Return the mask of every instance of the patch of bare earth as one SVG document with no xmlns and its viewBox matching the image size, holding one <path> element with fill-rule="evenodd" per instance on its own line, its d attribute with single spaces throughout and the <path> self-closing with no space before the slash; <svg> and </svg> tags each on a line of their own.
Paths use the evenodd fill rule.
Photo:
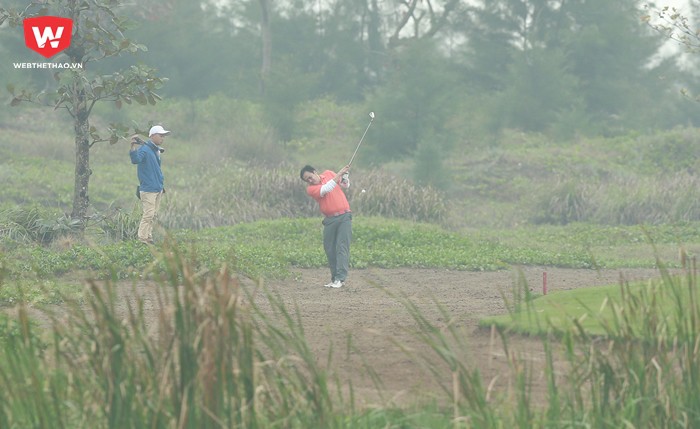
<svg viewBox="0 0 700 429">
<path fill-rule="evenodd" d="M 431 356 L 430 348 L 415 337 L 416 324 L 397 296 L 407 297 L 430 323 L 440 327 L 452 322 L 462 331 L 467 345 L 466 355 L 461 357 L 471 368 L 480 370 L 484 384 L 495 391 L 506 389 L 513 381 L 509 375 L 509 364 L 500 341 L 491 330 L 477 327 L 482 317 L 507 313 L 502 296 L 510 294 L 521 274 L 534 293 L 542 293 L 543 273 L 547 272 L 547 287 L 549 293 L 578 288 L 619 283 L 621 278 L 630 281 L 656 278 L 660 274 L 654 269 L 595 270 L 542 267 L 523 267 L 509 271 L 475 272 L 428 269 L 376 269 L 352 270 L 346 286 L 339 289 L 324 288 L 330 277 L 327 269 L 296 269 L 291 279 L 268 281 L 266 285 L 277 293 L 291 312 L 298 308 L 308 344 L 316 354 L 320 365 L 324 366 L 330 353 L 332 357 L 330 369 L 346 387 L 351 382 L 359 405 L 399 405 L 440 396 L 440 382 L 450 390 L 451 374 L 446 370 L 442 379 L 425 372 L 420 360 L 407 355 L 402 349 L 407 349 L 417 355 Z M 117 311 L 126 315 L 128 303 L 135 304 L 138 296 L 142 296 L 146 316 L 150 325 L 156 327 L 159 307 L 155 284 L 122 282 L 118 287 Z M 513 336 L 508 341 L 511 352 L 531 364 L 534 371 L 533 391 L 543 393 L 545 388 L 543 375 L 544 355 L 541 339 Z M 367 367 L 381 379 L 381 389 L 379 393 Z M 265 295 L 261 293 L 254 299 L 261 308 L 266 308 Z M 446 321 L 436 302 L 449 312 L 451 319 Z M 41 312 L 32 311 L 33 316 L 48 322 Z M 250 281 L 242 281 L 244 287 L 254 287 Z M 61 311 L 61 306 L 52 306 L 54 311 Z"/>
<path fill-rule="evenodd" d="M 387 403 L 399 404 L 424 399 L 440 391 L 439 381 L 450 389 L 451 374 L 446 370 L 444 379 L 440 380 L 424 371 L 420 361 L 412 358 L 403 351 L 404 347 L 419 355 L 431 355 L 429 347 L 419 341 L 414 334 L 416 325 L 406 308 L 392 294 L 408 297 L 427 320 L 439 327 L 447 323 L 436 302 L 448 311 L 457 327 L 464 332 L 468 355 L 463 357 L 470 366 L 481 372 L 484 385 L 491 385 L 494 390 L 503 389 L 510 383 L 508 361 L 500 341 L 490 330 L 478 327 L 478 321 L 485 316 L 507 313 L 503 298 L 509 294 L 521 274 L 534 293 L 542 293 L 543 275 L 546 271 L 548 293 L 571 289 L 601 285 L 618 284 L 620 280 L 643 280 L 660 276 L 656 269 L 593 270 L 532 267 L 524 267 L 510 271 L 488 272 L 474 272 L 427 269 L 377 269 L 353 270 L 345 287 L 338 289 L 325 288 L 329 275 L 326 269 L 299 270 L 296 279 L 269 283 L 290 307 L 298 305 L 308 343 L 318 356 L 319 362 L 324 362 L 332 346 L 332 368 L 341 380 L 351 380 L 358 399 L 366 404 Z M 508 342 L 512 353 L 532 363 L 535 370 L 533 389 L 543 391 L 545 387 L 543 376 L 544 353 L 541 339 L 513 336 Z M 383 393 L 379 396 L 365 367 L 370 367 L 381 379 Z"/>
</svg>

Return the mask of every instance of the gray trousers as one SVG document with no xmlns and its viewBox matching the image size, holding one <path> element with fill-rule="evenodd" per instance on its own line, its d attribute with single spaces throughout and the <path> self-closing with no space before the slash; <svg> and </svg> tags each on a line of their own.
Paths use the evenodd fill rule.
<svg viewBox="0 0 700 429">
<path fill-rule="evenodd" d="M 344 282 L 347 278 L 349 268 L 350 250 L 350 245 L 352 234 L 352 213 L 346 213 L 338 216 L 324 218 L 323 223 L 324 227 L 323 234 L 323 245 L 328 261 L 331 274 L 331 281 L 339 280 Z"/>
</svg>

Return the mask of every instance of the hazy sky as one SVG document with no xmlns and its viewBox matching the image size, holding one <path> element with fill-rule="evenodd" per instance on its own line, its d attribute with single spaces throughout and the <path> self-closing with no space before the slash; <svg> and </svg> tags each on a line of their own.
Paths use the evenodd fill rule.
<svg viewBox="0 0 700 429">
<path fill-rule="evenodd" d="M 667 6 L 675 7 L 683 15 L 690 18 L 690 13 L 688 5 L 688 0 L 658 0 L 654 3 L 660 8 Z M 685 50 L 684 47 L 677 42 L 669 40 L 662 49 L 660 53 L 660 57 L 664 57 L 668 55 L 676 54 Z M 689 67 L 693 67 L 689 61 L 685 61 L 681 59 L 678 64 L 682 66 L 685 64 Z M 644 2 L 642 4 L 652 3 L 650 2 Z M 685 57 L 686 54 L 682 54 L 681 57 Z M 652 20 L 654 17 L 652 13 Z M 656 61 L 652 61 L 654 64 Z"/>
<path fill-rule="evenodd" d="M 665 5 L 677 7 L 682 7 L 687 5 L 687 0 L 660 0 L 655 1 L 655 3 L 660 6 L 664 6 Z"/>
</svg>

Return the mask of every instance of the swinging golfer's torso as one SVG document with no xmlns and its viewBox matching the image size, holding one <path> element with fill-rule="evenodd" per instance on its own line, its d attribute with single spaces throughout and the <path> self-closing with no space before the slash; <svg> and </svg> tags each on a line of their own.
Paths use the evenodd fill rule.
<svg viewBox="0 0 700 429">
<path fill-rule="evenodd" d="M 339 185 L 323 196 L 320 195 L 321 187 L 330 181 L 335 177 L 335 172 L 327 170 L 320 174 L 321 183 L 317 185 L 312 185 L 307 187 L 307 193 L 318 202 L 321 213 L 327 217 L 331 217 L 350 212 L 350 207 L 344 192 Z"/>
</svg>

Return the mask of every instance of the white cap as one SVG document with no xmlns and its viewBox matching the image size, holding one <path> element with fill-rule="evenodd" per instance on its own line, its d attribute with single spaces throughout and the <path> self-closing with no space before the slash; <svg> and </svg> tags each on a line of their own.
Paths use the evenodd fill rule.
<svg viewBox="0 0 700 429">
<path fill-rule="evenodd" d="M 151 128 L 149 132 L 149 137 L 155 134 L 167 135 L 171 132 L 166 130 L 161 126 L 159 125 L 156 125 Z"/>
</svg>

